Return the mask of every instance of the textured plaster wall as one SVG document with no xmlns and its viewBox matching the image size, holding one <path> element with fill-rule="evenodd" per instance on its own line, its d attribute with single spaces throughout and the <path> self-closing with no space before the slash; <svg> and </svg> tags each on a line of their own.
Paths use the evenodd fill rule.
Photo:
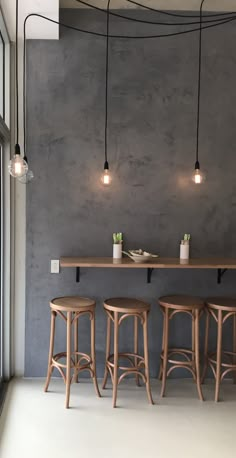
<svg viewBox="0 0 236 458">
<path fill-rule="evenodd" d="M 110 40 L 109 129 L 108 149 L 113 182 L 111 188 L 105 190 L 99 182 L 104 160 L 104 115 L 105 39 L 61 29 L 60 41 L 28 41 L 27 65 L 27 130 L 28 156 L 35 174 L 35 181 L 27 187 L 27 283 L 25 376 L 44 376 L 46 372 L 50 325 L 49 300 L 55 296 L 76 294 L 94 297 L 97 301 L 96 343 L 99 376 L 103 375 L 106 321 L 102 308 L 102 299 L 112 296 L 132 296 L 147 299 L 152 305 L 149 323 L 149 344 L 152 376 L 157 375 L 161 342 L 162 318 L 156 301 L 160 295 L 174 293 L 198 294 L 202 296 L 234 293 L 236 273 L 232 271 L 226 273 L 221 286 L 216 284 L 216 271 L 155 270 L 151 284 L 146 284 L 146 271 L 140 270 L 81 269 L 81 283 L 75 283 L 75 269 L 63 269 L 59 275 L 50 274 L 50 259 L 57 259 L 61 256 L 109 256 L 112 252 L 111 233 L 115 231 L 123 231 L 126 249 L 142 247 L 165 256 L 178 256 L 180 238 L 185 231 L 192 234 L 191 256 L 236 256 L 236 194 L 235 167 L 236 124 L 235 51 L 236 28 L 234 24 L 209 30 L 203 34 L 203 54 L 200 144 L 200 159 L 207 176 L 206 183 L 199 187 L 192 184 L 190 177 L 195 158 L 197 66 L 198 38 L 196 34 L 158 40 Z M 61 15 L 65 22 L 100 32 L 105 32 L 105 15 L 88 11 L 65 10 Z M 172 325 L 171 342 L 188 345 L 190 336 L 190 324 L 187 318 L 178 317 Z M 143 34 L 159 30 L 112 20 L 111 31 L 117 33 Z M 89 323 L 83 318 L 80 329 L 80 349 L 86 351 L 89 346 Z M 121 348 L 132 347 L 131 323 L 126 323 L 120 333 Z M 65 323 L 58 323 L 56 338 L 56 352 L 65 349 Z M 139 11 L 141 17 L 154 18 Z M 213 346 L 215 333 L 211 333 L 211 342 Z M 203 344 L 203 322 L 200 339 Z"/>
</svg>

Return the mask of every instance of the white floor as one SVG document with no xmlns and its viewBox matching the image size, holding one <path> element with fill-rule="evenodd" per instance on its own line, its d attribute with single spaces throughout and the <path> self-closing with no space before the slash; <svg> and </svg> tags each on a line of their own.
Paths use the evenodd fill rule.
<svg viewBox="0 0 236 458">
<path fill-rule="evenodd" d="M 160 387 L 159 382 L 152 382 L 152 392 L 156 404 L 152 406 L 148 405 L 144 387 L 139 388 L 129 381 L 120 385 L 118 395 L 118 408 L 112 410 L 111 389 L 104 390 L 102 399 L 96 398 L 91 381 L 83 381 L 72 386 L 71 406 L 69 410 L 64 409 L 64 386 L 61 380 L 52 380 L 50 387 L 52 391 L 43 393 L 43 380 L 15 379 L 10 384 L 0 423 L 0 458 L 67 458 L 78 457 L 91 458 L 127 458 L 132 456 L 150 458 L 196 458 L 230 458 L 236 455 L 236 386 L 225 381 L 221 393 L 225 400 L 217 404 L 213 402 L 214 389 L 210 382 L 204 388 L 205 402 L 198 402 L 196 388 L 191 380 L 168 380 L 167 395 L 162 401 L 159 397 Z"/>
</svg>

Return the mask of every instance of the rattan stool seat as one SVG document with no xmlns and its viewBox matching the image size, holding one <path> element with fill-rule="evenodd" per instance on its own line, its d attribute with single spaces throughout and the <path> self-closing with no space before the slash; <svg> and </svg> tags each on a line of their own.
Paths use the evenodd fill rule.
<svg viewBox="0 0 236 458">
<path fill-rule="evenodd" d="M 191 296 L 185 295 L 174 295 L 172 296 L 166 296 L 160 297 L 158 301 L 161 306 L 177 310 L 183 310 L 183 311 L 187 310 L 191 311 L 197 308 L 200 309 L 204 307 L 204 301 L 198 297 Z"/>
<path fill-rule="evenodd" d="M 126 313 L 138 313 L 141 311 L 149 311 L 150 309 L 150 305 L 138 299 L 126 298 L 113 298 L 109 299 L 104 300 L 104 308 L 107 310 L 115 312 Z"/>
<path fill-rule="evenodd" d="M 58 310 L 66 312 L 71 311 L 71 312 L 86 311 L 93 310 L 95 307 L 95 301 L 91 299 L 83 297 L 75 296 L 67 296 L 65 297 L 60 297 L 53 299 L 50 303 L 50 307 L 55 310 Z"/>
<path fill-rule="evenodd" d="M 206 299 L 206 303 L 209 308 L 221 310 L 231 312 L 235 312 L 236 314 L 236 298 L 228 297 L 210 297 Z"/>
</svg>

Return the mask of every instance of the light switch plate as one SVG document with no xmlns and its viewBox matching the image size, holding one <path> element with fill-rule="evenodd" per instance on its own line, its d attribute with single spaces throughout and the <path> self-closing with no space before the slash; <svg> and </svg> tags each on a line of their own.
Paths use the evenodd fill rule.
<svg viewBox="0 0 236 458">
<path fill-rule="evenodd" d="M 51 273 L 59 273 L 60 271 L 60 269 L 59 260 L 51 260 Z"/>
</svg>

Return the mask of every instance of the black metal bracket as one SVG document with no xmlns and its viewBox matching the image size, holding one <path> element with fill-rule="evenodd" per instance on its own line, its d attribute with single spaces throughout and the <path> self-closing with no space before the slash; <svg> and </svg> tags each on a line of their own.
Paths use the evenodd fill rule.
<svg viewBox="0 0 236 458">
<path fill-rule="evenodd" d="M 218 270 L 217 268 L 217 283 L 220 284 L 221 284 L 221 280 L 223 276 L 228 269 L 227 268 L 223 269 L 219 268 Z M 147 268 L 147 283 L 150 284 L 151 282 L 152 275 L 154 268 Z M 76 281 L 77 283 L 80 282 L 80 267 L 76 267 Z"/>
<path fill-rule="evenodd" d="M 223 269 L 219 268 L 217 271 L 217 283 L 220 284 L 221 284 L 221 280 L 223 276 L 228 269 L 227 268 Z"/>
<path fill-rule="evenodd" d="M 151 279 L 154 268 L 147 268 L 147 283 L 151 284 L 149 283 L 151 283 Z"/>
</svg>

